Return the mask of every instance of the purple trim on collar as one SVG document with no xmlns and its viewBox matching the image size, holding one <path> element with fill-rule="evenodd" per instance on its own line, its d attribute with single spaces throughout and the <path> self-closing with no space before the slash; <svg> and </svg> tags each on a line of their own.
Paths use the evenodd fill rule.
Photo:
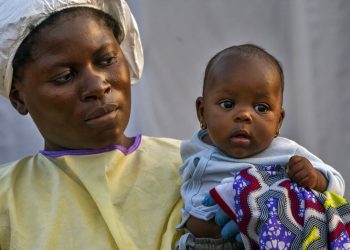
<svg viewBox="0 0 350 250">
<path fill-rule="evenodd" d="M 38 151 L 45 156 L 54 157 L 58 157 L 66 155 L 88 155 L 101 153 L 108 152 L 114 150 L 118 150 L 125 154 L 126 155 L 130 154 L 136 150 L 139 146 L 141 142 L 142 135 L 140 134 L 135 137 L 135 139 L 133 145 L 131 145 L 128 149 L 124 147 L 119 145 L 115 145 L 111 146 L 101 149 L 93 149 L 73 150 L 53 151 L 48 151 L 44 150 Z"/>
</svg>

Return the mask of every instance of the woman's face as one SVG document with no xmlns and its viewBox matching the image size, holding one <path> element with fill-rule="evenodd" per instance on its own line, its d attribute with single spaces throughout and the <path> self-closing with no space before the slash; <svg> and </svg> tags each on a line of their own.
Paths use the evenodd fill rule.
<svg viewBox="0 0 350 250">
<path fill-rule="evenodd" d="M 126 147 L 130 146 L 130 140 L 123 134 L 128 123 L 130 114 L 130 80 L 128 64 L 113 33 L 104 23 L 89 15 L 66 14 L 58 19 L 55 23 L 42 29 L 32 49 L 32 60 L 23 67 L 19 80 L 14 81 L 14 87 L 10 95 L 11 101 L 20 113 L 29 112 L 45 140 L 45 150 L 51 150 L 101 148 L 116 144 L 122 145 Z"/>
</svg>

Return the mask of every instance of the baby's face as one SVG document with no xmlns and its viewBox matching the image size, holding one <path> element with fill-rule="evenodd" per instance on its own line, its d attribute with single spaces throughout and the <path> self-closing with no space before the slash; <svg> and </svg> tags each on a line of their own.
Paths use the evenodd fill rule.
<svg viewBox="0 0 350 250">
<path fill-rule="evenodd" d="M 282 106 L 282 94 L 279 74 L 270 64 L 263 60 L 256 57 L 247 58 L 228 56 L 217 62 L 209 72 L 207 84 L 204 90 L 204 95 L 197 106 L 197 111 L 200 118 L 206 124 L 211 142 L 229 156 L 236 158 L 245 158 L 256 154 L 262 151 L 268 147 L 279 130 L 283 121 L 284 113 Z"/>
<path fill-rule="evenodd" d="M 124 135 L 124 131 L 128 123 L 130 112 L 130 78 L 127 62 L 113 33 L 103 22 L 86 15 L 69 15 L 60 18 L 54 23 L 42 30 L 32 50 L 32 56 L 33 60 L 24 66 L 20 82 L 15 83 L 23 102 L 43 136 L 45 140 L 45 149 L 49 150 L 101 148 L 115 144 L 124 145 L 127 139 Z"/>
</svg>

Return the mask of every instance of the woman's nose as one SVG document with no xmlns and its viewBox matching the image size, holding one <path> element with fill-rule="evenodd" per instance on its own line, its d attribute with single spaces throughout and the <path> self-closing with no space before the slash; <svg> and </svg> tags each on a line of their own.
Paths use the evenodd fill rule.
<svg viewBox="0 0 350 250">
<path fill-rule="evenodd" d="M 84 79 L 83 79 L 82 83 L 82 87 L 81 98 L 83 101 L 96 100 L 101 99 L 107 94 L 112 91 L 111 90 L 111 86 L 106 79 L 106 76 L 102 73 L 92 70 L 86 70 Z"/>
</svg>

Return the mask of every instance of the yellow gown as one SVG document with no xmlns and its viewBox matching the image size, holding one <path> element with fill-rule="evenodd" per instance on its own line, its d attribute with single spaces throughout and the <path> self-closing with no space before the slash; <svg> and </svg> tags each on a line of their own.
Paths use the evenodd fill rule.
<svg viewBox="0 0 350 250">
<path fill-rule="evenodd" d="M 109 149 L 104 152 L 84 151 L 66 151 L 63 155 L 52 157 L 41 153 L 10 163 L 0 166 L 0 249 L 36 250 L 43 249 L 77 250 L 81 249 L 88 250 L 123 249 L 127 250 L 142 249 L 146 250 L 171 249 L 180 236 L 175 227 L 180 221 L 180 211 L 183 206 L 180 195 L 181 180 L 178 172 L 178 168 L 181 162 L 179 151 L 179 141 L 165 138 L 155 138 L 143 136 L 136 139 L 131 152 L 125 152 L 115 148 Z"/>
</svg>

